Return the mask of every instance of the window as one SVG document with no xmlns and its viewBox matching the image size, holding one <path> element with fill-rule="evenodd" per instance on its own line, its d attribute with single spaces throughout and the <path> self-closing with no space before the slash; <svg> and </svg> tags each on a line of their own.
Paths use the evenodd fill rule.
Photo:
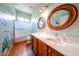
<svg viewBox="0 0 79 59">
<path fill-rule="evenodd" d="M 30 20 L 22 17 L 18 17 L 17 20 L 20 21 L 26 22 L 30 22 Z"/>
<path fill-rule="evenodd" d="M 15 16 L 14 16 L 10 14 L 0 13 L 0 17 L 1 19 L 10 20 L 15 20 L 16 19 Z"/>
</svg>

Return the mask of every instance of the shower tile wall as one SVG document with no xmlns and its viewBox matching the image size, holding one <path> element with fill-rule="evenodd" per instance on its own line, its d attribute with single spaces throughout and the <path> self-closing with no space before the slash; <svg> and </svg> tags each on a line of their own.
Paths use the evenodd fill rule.
<svg viewBox="0 0 79 59">
<path fill-rule="evenodd" d="M 8 36 L 9 40 L 9 41 L 13 41 L 14 35 L 14 29 L 13 31 L 14 27 L 14 21 L 8 20 L 0 19 L 0 54 L 2 51 L 2 45 L 4 38 L 4 37 Z"/>
<path fill-rule="evenodd" d="M 0 3 L 0 52 L 1 54 L 3 49 L 1 48 L 3 47 L 2 44 L 5 36 L 6 37 L 9 39 L 10 43 L 11 42 L 14 36 L 14 29 L 13 31 L 14 27 L 14 21 L 9 18 L 9 19 L 6 17 L 2 16 L 3 14 L 6 15 L 10 15 L 15 16 L 15 6 L 12 4 L 4 3 Z"/>
</svg>

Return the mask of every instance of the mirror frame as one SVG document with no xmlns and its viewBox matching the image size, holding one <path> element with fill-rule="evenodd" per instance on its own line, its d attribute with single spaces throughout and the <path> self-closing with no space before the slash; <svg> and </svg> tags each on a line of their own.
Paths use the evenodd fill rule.
<svg viewBox="0 0 79 59">
<path fill-rule="evenodd" d="M 77 11 L 76 7 L 70 4 L 65 4 L 61 5 L 52 10 L 49 15 L 47 21 L 47 23 L 50 29 L 51 28 L 53 30 L 62 30 L 68 27 L 76 20 L 77 16 Z M 67 21 L 67 23 L 66 21 L 63 25 L 57 26 L 53 26 L 50 21 L 51 20 L 51 16 L 57 11 L 59 11 L 60 10 L 66 10 L 70 13 L 69 18 Z"/>
<path fill-rule="evenodd" d="M 37 25 L 39 29 L 43 29 L 45 27 L 46 23 L 45 18 L 41 16 L 41 18 L 40 16 L 37 24 Z M 41 28 L 39 25 L 39 21 L 42 20 L 43 22 L 43 24 Z"/>
</svg>

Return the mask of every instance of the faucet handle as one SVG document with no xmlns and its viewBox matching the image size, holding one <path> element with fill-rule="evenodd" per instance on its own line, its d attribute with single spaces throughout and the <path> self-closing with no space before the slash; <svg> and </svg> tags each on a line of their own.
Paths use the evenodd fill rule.
<svg viewBox="0 0 79 59">
<path fill-rule="evenodd" d="M 59 34 L 55 33 L 56 36 L 59 36 L 57 35 Z"/>
</svg>

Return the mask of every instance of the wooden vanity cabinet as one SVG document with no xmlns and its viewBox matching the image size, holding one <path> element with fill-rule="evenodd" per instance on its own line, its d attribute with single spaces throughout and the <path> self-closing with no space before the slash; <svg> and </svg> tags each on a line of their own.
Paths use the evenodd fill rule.
<svg viewBox="0 0 79 59">
<path fill-rule="evenodd" d="M 31 34 L 30 38 L 31 36 L 31 46 L 33 50 L 34 47 L 33 42 L 34 44 L 33 40 L 34 42 L 33 37 Z"/>
<path fill-rule="evenodd" d="M 64 55 L 58 52 L 54 49 L 48 46 L 48 56 L 62 56 Z"/>
<path fill-rule="evenodd" d="M 39 40 L 38 41 L 38 56 L 47 56 L 47 45 L 43 42 Z"/>
<path fill-rule="evenodd" d="M 40 56 L 62 56 L 64 55 L 60 53 L 46 44 L 40 40 L 35 37 L 31 35 L 32 48 L 35 54 L 35 55 Z"/>
<path fill-rule="evenodd" d="M 52 56 L 52 47 L 51 49 L 48 45 L 48 51 L 47 49 L 48 56 Z"/>
<path fill-rule="evenodd" d="M 32 41 L 32 48 L 36 56 L 37 54 L 37 50 L 38 50 L 37 46 L 37 42 L 39 41 L 36 40 L 38 39 L 33 36 L 31 36 L 31 41 L 32 39 L 31 43 Z"/>
</svg>

